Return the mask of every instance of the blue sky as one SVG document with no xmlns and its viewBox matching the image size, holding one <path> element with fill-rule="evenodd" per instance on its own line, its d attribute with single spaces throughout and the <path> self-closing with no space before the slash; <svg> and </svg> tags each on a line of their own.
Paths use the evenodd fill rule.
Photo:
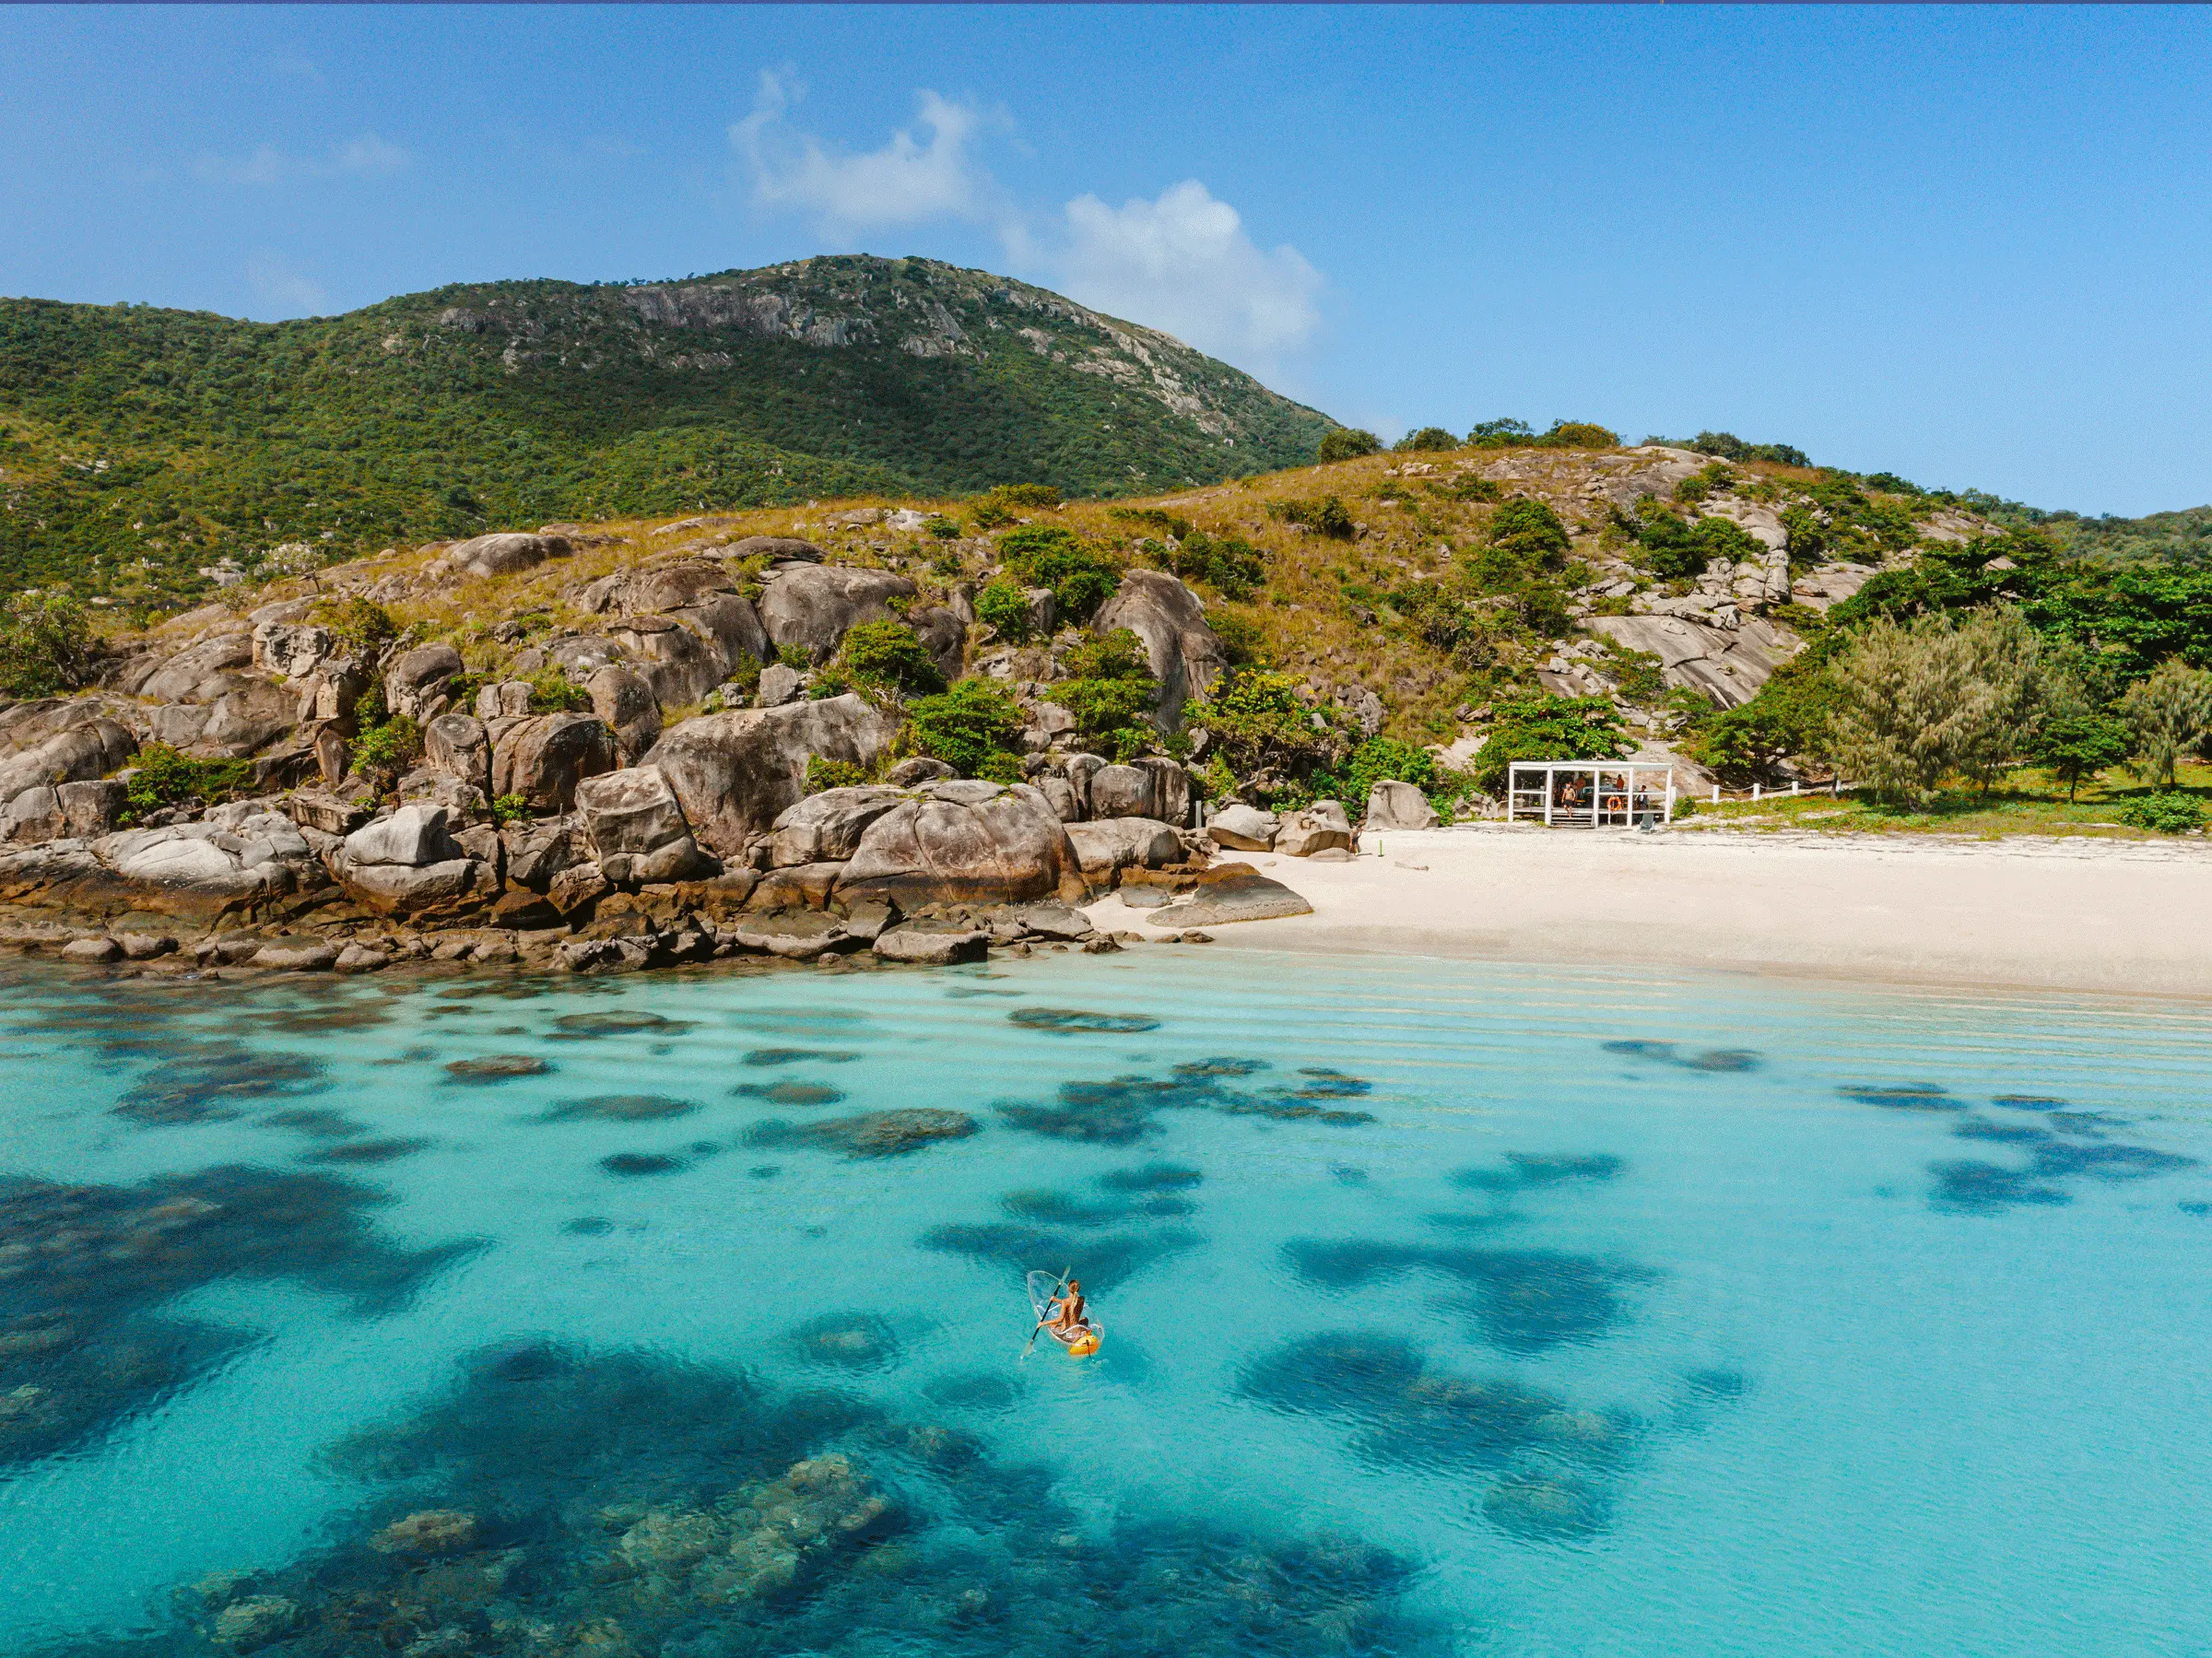
<svg viewBox="0 0 2212 1658">
<path fill-rule="evenodd" d="M 541 276 L 583 280 L 682 276 L 836 250 L 923 254 L 1015 274 L 1189 339 L 1344 420 L 1385 432 L 1500 417 L 1595 418 L 1631 436 L 1712 428 L 1798 445 L 1823 462 L 2089 512 L 2144 512 L 2212 500 L 2212 16 L 2189 8 L 0 8 L 0 292 L 103 302 L 128 300 L 268 319 L 337 311 L 455 280 Z"/>
</svg>

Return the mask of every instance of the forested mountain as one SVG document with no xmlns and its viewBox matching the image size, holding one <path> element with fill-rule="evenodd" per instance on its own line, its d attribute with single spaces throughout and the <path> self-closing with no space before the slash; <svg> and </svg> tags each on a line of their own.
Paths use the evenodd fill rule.
<svg viewBox="0 0 2212 1658">
<path fill-rule="evenodd" d="M 1105 317 L 1034 286 L 933 262 L 841 255 L 668 283 L 594 285 L 527 280 L 449 287 L 332 317 L 268 324 L 151 308 L 0 300 L 0 589 L 68 577 L 84 587 L 148 600 L 201 587 L 200 567 L 298 541 L 335 553 L 549 520 L 643 515 L 877 493 L 940 496 L 1033 480 L 1084 497 L 1153 492 L 1306 462 L 1332 421 L 1165 335 Z"/>
</svg>

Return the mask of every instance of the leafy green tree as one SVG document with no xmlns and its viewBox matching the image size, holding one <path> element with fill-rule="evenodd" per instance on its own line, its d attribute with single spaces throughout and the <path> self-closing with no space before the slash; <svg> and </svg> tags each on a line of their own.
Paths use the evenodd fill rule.
<svg viewBox="0 0 2212 1658">
<path fill-rule="evenodd" d="M 1297 678 L 1283 673 L 1249 669 L 1233 673 L 1183 710 L 1186 728 L 1204 728 L 1230 765 L 1242 775 L 1271 767 L 1300 775 L 1342 753 L 1342 736 L 1296 695 Z"/>
<path fill-rule="evenodd" d="M 1497 705 L 1492 731 L 1477 755 L 1471 775 L 1477 785 L 1491 794 L 1501 791 L 1509 779 L 1511 763 L 1517 760 L 1611 759 L 1622 758 L 1633 750 L 1624 735 L 1622 716 L 1606 697 L 1560 698 L 1539 696 L 1513 699 Z"/>
<path fill-rule="evenodd" d="M 2132 734 L 2124 719 L 2092 709 L 2084 703 L 2064 707 L 2047 715 L 2041 723 L 2030 751 L 2035 761 L 2067 785 L 2069 804 L 2075 800 L 2080 782 L 2089 781 L 2126 758 L 2132 747 Z"/>
<path fill-rule="evenodd" d="M 959 680 L 942 693 L 919 698 L 908 705 L 903 746 L 908 752 L 943 760 L 966 777 L 982 777 L 996 757 L 1009 757 L 1019 766 L 1016 744 L 1024 723 L 1011 691 L 990 678 L 972 676 Z"/>
<path fill-rule="evenodd" d="M 2173 790 L 2180 757 L 2199 743 L 2212 721 L 2212 675 L 2191 667 L 2177 658 L 2170 658 L 2124 694 L 2120 710 L 2134 732 L 2137 772 L 2163 790 Z"/>
<path fill-rule="evenodd" d="M 141 748 L 134 760 L 126 785 L 126 802 L 121 819 L 125 825 L 140 823 L 154 812 L 172 806 L 217 805 L 232 798 L 251 785 L 253 767 L 248 759 L 204 759 L 193 758 L 164 743 L 152 742 Z"/>
<path fill-rule="evenodd" d="M 1448 451 L 1461 447 L 1459 438 L 1441 427 L 1429 426 L 1408 433 L 1393 445 L 1394 451 L 1403 453 Z"/>
<path fill-rule="evenodd" d="M 1561 420 L 1534 441 L 1542 446 L 1562 448 L 1610 448 L 1618 446 L 1621 441 L 1618 433 L 1596 423 Z"/>
<path fill-rule="evenodd" d="M 1371 432 L 1363 429 L 1335 428 L 1324 435 L 1319 445 L 1318 459 L 1321 464 L 1328 464 L 1376 453 L 1381 448 L 1380 440 Z"/>
<path fill-rule="evenodd" d="M 366 599 L 354 595 L 342 598 L 327 598 L 317 601 L 309 611 L 309 621 L 324 627 L 364 661 L 371 662 L 398 637 L 399 626 L 388 611 Z"/>
<path fill-rule="evenodd" d="M 860 686 L 903 698 L 942 691 L 946 684 L 942 670 L 910 626 L 892 619 L 859 623 L 848 629 L 840 646 L 838 660 L 849 677 Z"/>
<path fill-rule="evenodd" d="M 1489 546 L 1524 563 L 1555 569 L 1565 560 L 1571 547 L 1565 526 L 1547 503 L 1531 497 L 1515 497 L 1500 504 L 1491 518 L 1488 535 Z"/>
<path fill-rule="evenodd" d="M 95 664 L 94 639 L 84 607 L 67 594 L 17 594 L 0 613 L 0 696 L 22 699 L 43 697 L 88 684 Z"/>
<path fill-rule="evenodd" d="M 1478 423 L 1472 429 L 1466 441 L 1469 446 L 1486 448 L 1500 448 L 1532 443 L 1535 440 L 1533 429 L 1527 423 L 1515 418 L 1500 418 Z"/>
</svg>

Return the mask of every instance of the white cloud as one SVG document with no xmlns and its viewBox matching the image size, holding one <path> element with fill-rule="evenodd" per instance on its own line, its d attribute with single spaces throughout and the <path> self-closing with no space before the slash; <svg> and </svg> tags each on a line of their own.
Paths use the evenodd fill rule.
<svg viewBox="0 0 2212 1658">
<path fill-rule="evenodd" d="M 929 131 L 927 142 L 919 142 L 911 129 L 899 130 L 881 149 L 856 155 L 830 153 L 815 135 L 797 131 L 784 119 L 806 89 L 784 76 L 763 70 L 752 112 L 729 129 L 730 140 L 750 171 L 755 199 L 764 206 L 791 207 L 810 214 L 827 228 L 840 231 L 912 225 L 941 218 L 982 218 L 994 212 L 999 192 L 971 154 L 972 140 L 988 118 L 973 106 L 951 101 L 928 89 L 917 93 L 918 124 Z"/>
<path fill-rule="evenodd" d="M 292 180 L 387 176 L 405 169 L 413 160 L 409 152 L 370 132 L 335 147 L 324 159 L 295 157 L 264 144 L 243 159 L 206 156 L 194 163 L 193 171 L 202 182 L 269 186 Z"/>
<path fill-rule="evenodd" d="M 1088 194 L 1068 203 L 1065 209 L 1066 242 L 1045 255 L 1072 296 L 1097 309 L 1170 333 L 1204 350 L 1268 355 L 1303 346 L 1312 337 L 1322 320 L 1315 301 L 1324 284 L 1321 274 L 1292 246 L 1262 251 L 1250 238 L 1235 207 L 1212 196 L 1203 183 L 1192 179 L 1167 188 L 1155 202 L 1134 198 L 1116 210 Z"/>
<path fill-rule="evenodd" d="M 324 314 L 327 300 L 326 291 L 288 265 L 274 258 L 261 257 L 249 260 L 245 270 L 250 284 L 265 306 L 288 317 Z"/>
</svg>

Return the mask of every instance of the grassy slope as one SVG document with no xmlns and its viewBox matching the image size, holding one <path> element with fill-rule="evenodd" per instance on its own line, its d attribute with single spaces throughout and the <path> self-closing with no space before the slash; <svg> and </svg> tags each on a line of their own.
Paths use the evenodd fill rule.
<svg viewBox="0 0 2212 1658">
<path fill-rule="evenodd" d="M 1112 495 L 1278 466 L 1310 453 L 1329 421 L 1172 340 L 1101 318 L 1042 290 L 931 263 L 849 257 L 648 288 L 541 282 L 476 285 L 405 297 L 340 317 L 262 325 L 198 313 L 0 300 L 0 588 L 66 580 L 85 592 L 176 597 L 205 587 L 197 567 L 295 540 L 348 552 L 526 523 L 759 505 L 868 491 L 962 492 L 1022 479 L 1053 483 L 1073 495 Z M 746 303 L 772 298 L 794 322 L 845 339 L 825 345 L 763 332 L 745 317 Z"/>
</svg>

